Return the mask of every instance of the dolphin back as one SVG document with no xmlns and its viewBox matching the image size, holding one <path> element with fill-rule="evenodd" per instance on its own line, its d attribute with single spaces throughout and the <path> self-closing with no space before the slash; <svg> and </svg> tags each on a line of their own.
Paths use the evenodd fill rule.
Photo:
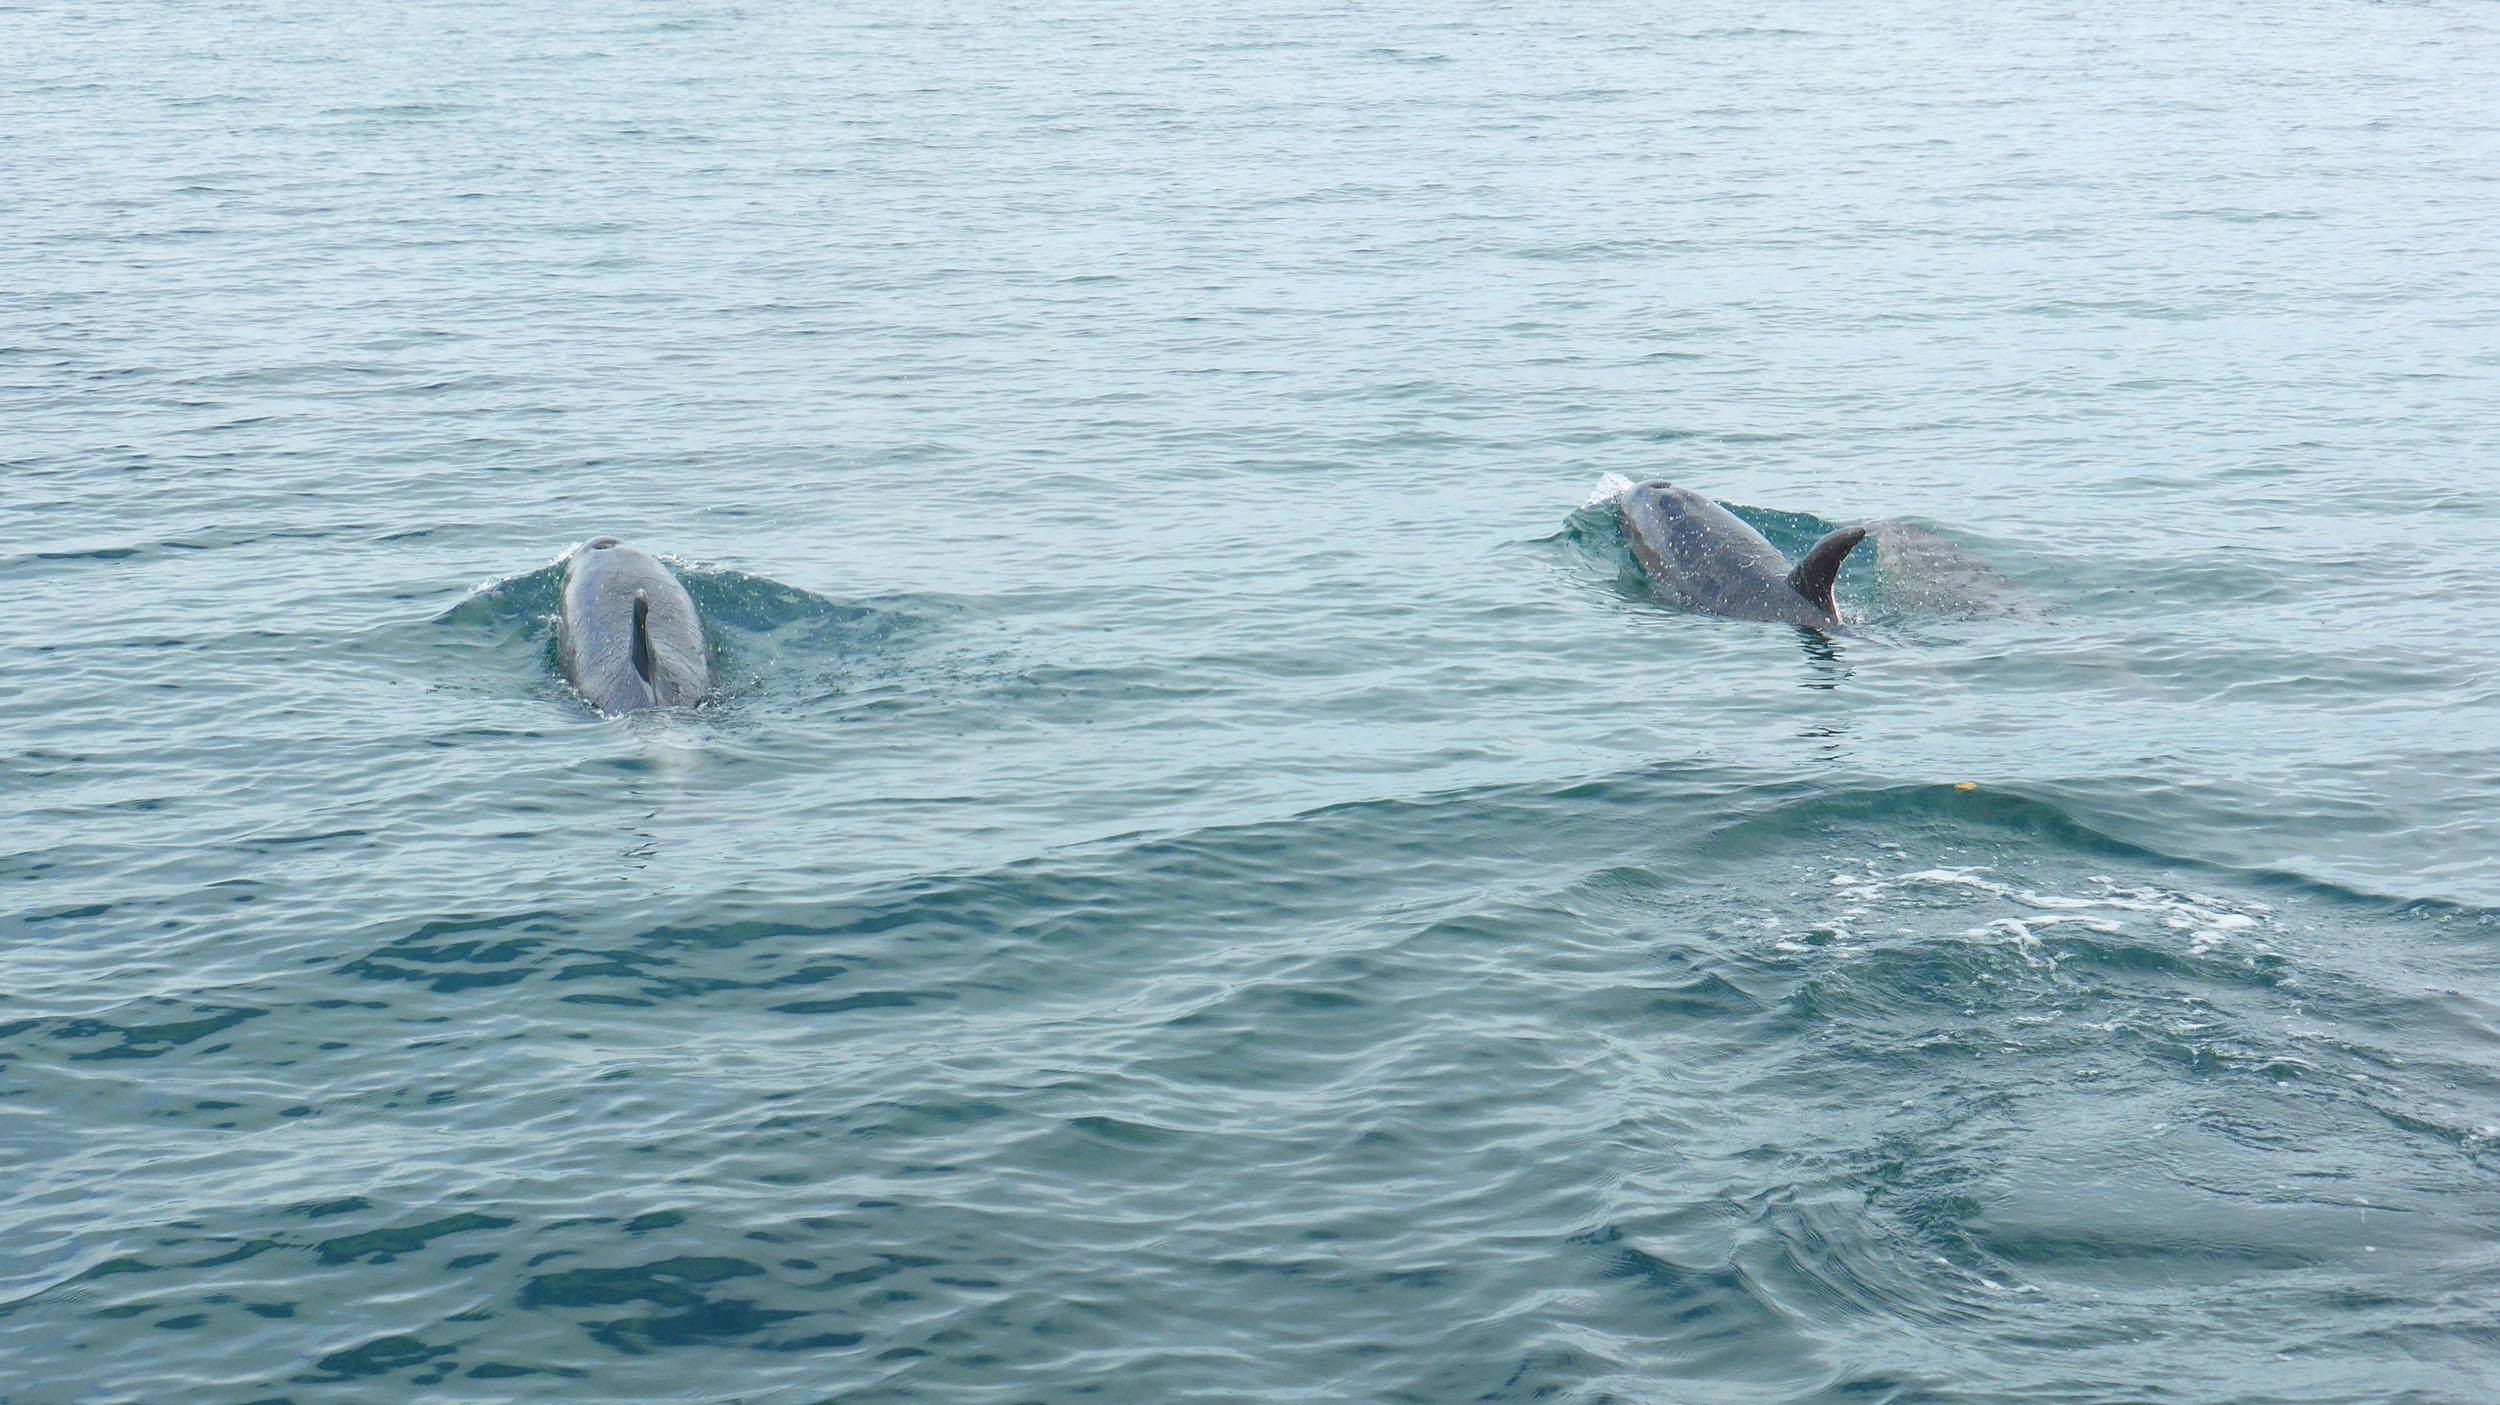
<svg viewBox="0 0 2500 1405">
<path fill-rule="evenodd" d="M 709 644 L 693 600 L 677 577 L 658 559 L 604 536 L 585 544 L 569 556 L 558 624 L 559 660 L 567 681 L 595 707 L 609 713 L 692 705 L 708 691 Z"/>
<path fill-rule="evenodd" d="M 1651 482 L 1628 490 L 1618 501 L 1619 521 L 1627 542 L 1654 589 L 1707 613 L 1821 629 L 1839 623 L 1831 591 L 1839 566 L 1865 534 L 1863 528 L 1846 528 L 1826 536 L 1794 567 L 1762 534 L 1722 505 L 1697 492 L 1665 482 Z"/>
</svg>

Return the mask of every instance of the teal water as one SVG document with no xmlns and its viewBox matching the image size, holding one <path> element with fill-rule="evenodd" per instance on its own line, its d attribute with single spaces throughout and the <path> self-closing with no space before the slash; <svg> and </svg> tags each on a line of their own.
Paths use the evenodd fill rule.
<svg viewBox="0 0 2500 1405">
<path fill-rule="evenodd" d="M 2486 580 L 2500 551 L 2500 13 L 2487 4 L 1321 6 L 61 3 L 0 5 L 0 887 L 0 1401 L 2487 1401 L 2500 1379 L 2500 718 Z M 1649 595 L 1603 504 L 1611 485 L 1657 476 L 1722 496 L 1792 552 L 1831 524 L 1882 524 L 1841 582 L 1851 629 L 1831 638 L 1689 615 Z M 598 531 L 674 557 L 716 629 L 720 696 L 697 715 L 600 719 L 552 667 L 553 560 Z"/>
</svg>

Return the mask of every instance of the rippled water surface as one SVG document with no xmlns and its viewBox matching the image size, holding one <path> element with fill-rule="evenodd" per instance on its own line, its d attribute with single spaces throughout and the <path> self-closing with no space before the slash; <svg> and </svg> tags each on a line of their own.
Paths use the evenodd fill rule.
<svg viewBox="0 0 2500 1405">
<path fill-rule="evenodd" d="M 0 6 L 0 945 L 0 1401 L 114 1401 L 2487 1401 L 2500 1377 L 2500 706 L 2488 626 L 2500 504 L 2500 11 L 2487 4 L 1566 5 L 54 4 Z M 602 719 L 564 689 L 551 645 L 560 553 L 598 531 L 671 555 L 714 625 L 718 695 L 696 714 Z M 1605 498 L 1663 476 L 1727 499 L 1792 555 L 1830 526 L 1871 521 L 1832 637 L 1693 615 L 1650 592 Z"/>
</svg>

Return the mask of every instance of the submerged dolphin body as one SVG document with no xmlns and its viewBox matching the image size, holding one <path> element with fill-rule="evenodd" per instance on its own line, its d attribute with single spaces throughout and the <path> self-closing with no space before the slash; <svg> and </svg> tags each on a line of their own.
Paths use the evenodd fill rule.
<svg viewBox="0 0 2500 1405">
<path fill-rule="evenodd" d="M 611 537 L 597 537 L 568 555 L 558 623 L 559 660 L 565 677 L 595 708 L 612 713 L 694 704 L 708 691 L 708 645 L 700 615 L 684 587 L 662 562 Z"/>
<path fill-rule="evenodd" d="M 1654 588 L 1701 610 L 1729 617 L 1785 623 L 1804 628 L 1830 629 L 1839 623 L 1831 590 L 1841 564 L 1867 533 L 1863 527 L 1844 528 L 1827 534 L 1793 567 L 1767 539 L 1724 507 L 1702 495 L 1660 480 L 1629 489 L 1616 500 L 1622 533 Z"/>
</svg>

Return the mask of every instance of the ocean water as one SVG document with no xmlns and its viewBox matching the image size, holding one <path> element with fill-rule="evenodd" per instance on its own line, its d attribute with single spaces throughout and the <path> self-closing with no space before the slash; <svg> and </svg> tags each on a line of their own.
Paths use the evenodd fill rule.
<svg viewBox="0 0 2500 1405">
<path fill-rule="evenodd" d="M 0 16 L 0 1401 L 2470 1402 L 2500 1391 L 2500 707 L 2488 623 L 2500 521 L 2500 15 L 2490 3 L 1248 5 L 31 2 Z M 1660 476 L 1718 495 L 1792 552 L 1830 525 L 1872 521 L 1832 636 L 1696 616 L 1652 595 L 1615 531 L 1606 494 Z M 564 689 L 549 633 L 561 553 L 600 531 L 671 556 L 714 624 L 718 697 L 688 715 L 600 718 Z"/>
</svg>

